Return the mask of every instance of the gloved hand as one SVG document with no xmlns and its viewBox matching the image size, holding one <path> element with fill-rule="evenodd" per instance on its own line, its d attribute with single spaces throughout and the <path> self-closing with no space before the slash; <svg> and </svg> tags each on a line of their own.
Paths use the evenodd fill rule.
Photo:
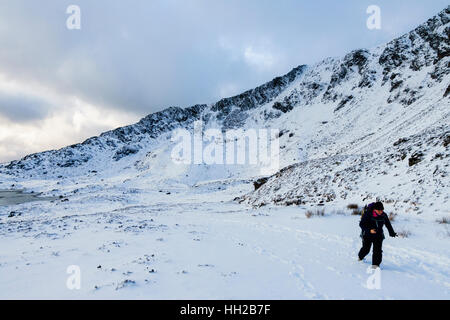
<svg viewBox="0 0 450 320">
<path fill-rule="evenodd" d="M 390 234 L 390 236 L 396 238 L 394 237 L 398 237 L 398 234 L 394 232 L 395 233 Z"/>
</svg>

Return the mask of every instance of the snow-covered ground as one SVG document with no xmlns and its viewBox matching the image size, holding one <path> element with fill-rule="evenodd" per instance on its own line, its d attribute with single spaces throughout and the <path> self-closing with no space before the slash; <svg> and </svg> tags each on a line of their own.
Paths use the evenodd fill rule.
<svg viewBox="0 0 450 320">
<path fill-rule="evenodd" d="M 351 215 L 345 204 L 324 207 L 326 216 L 306 217 L 305 212 L 311 208 L 299 206 L 283 207 L 268 206 L 256 209 L 232 201 L 235 196 L 249 192 L 254 186 L 241 180 L 200 184 L 196 187 L 180 187 L 153 188 L 144 181 L 117 185 L 115 180 L 104 179 L 100 188 L 90 177 L 78 182 L 78 191 L 73 193 L 73 184 L 60 185 L 62 194 L 71 195 L 52 202 L 42 201 L 0 208 L 0 298 L 65 299 L 346 299 L 450 299 L 450 240 L 448 226 L 416 215 L 398 215 L 393 224 L 396 231 L 410 231 L 408 238 L 386 238 L 384 245 L 384 259 L 381 270 L 380 289 L 368 287 L 370 256 L 363 262 L 358 262 L 356 256 L 360 246 L 358 216 Z M 69 290 L 66 284 L 68 277 L 67 268 L 72 265 L 80 266 L 80 290 Z M 34 186 L 37 191 L 51 189 L 56 181 L 47 181 L 46 185 Z M 22 214 L 8 217 L 8 213 L 13 210 Z"/>
</svg>

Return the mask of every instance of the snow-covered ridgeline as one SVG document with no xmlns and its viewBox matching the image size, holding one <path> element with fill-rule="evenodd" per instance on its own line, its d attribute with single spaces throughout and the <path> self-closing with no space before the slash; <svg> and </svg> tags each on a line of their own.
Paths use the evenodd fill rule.
<svg viewBox="0 0 450 320">
<path fill-rule="evenodd" d="M 191 128 L 195 120 L 203 120 L 205 127 L 232 128 L 276 128 L 280 130 L 280 150 L 282 167 L 309 160 L 317 162 L 318 170 L 311 180 L 323 181 L 321 191 L 315 192 L 314 201 L 324 201 L 349 197 L 341 190 L 329 191 L 328 176 L 332 176 L 345 169 L 342 165 L 329 167 L 335 157 L 374 157 L 373 161 L 365 162 L 364 171 L 373 176 L 385 171 L 393 176 L 389 179 L 398 186 L 397 177 L 407 175 L 405 184 L 411 190 L 415 189 L 412 174 L 420 179 L 431 172 L 446 171 L 448 161 L 449 101 L 449 21 L 450 11 L 449 7 L 407 34 L 384 45 L 368 50 L 356 50 L 340 58 L 329 58 L 310 66 L 302 66 L 257 88 L 210 105 L 198 105 L 184 109 L 173 107 L 146 117 L 136 124 L 110 131 L 81 143 L 58 150 L 34 154 L 0 167 L 0 173 L 25 178 L 36 177 L 40 178 L 73 177 L 94 173 L 128 171 L 138 177 L 149 179 L 157 175 L 159 180 L 200 182 L 198 181 L 251 176 L 258 173 L 247 166 L 230 168 L 192 165 L 174 169 L 170 160 L 171 145 L 170 136 L 175 128 Z M 263 200 L 258 192 L 247 196 L 246 201 L 253 204 L 301 202 L 308 198 L 302 190 L 308 185 L 301 174 L 287 193 L 274 192 L 272 188 L 265 193 Z M 390 166 L 384 168 L 379 161 L 391 158 L 400 159 L 393 167 L 403 171 L 394 173 Z M 421 194 L 436 190 L 442 186 L 431 183 L 420 184 Z M 393 145 L 401 139 L 405 140 L 401 157 Z M 362 190 L 352 193 L 368 195 L 377 193 L 362 184 Z M 421 160 L 410 167 L 408 159 L 416 157 L 419 151 Z M 355 173 L 349 174 L 348 181 L 364 179 Z M 409 193 L 400 195 L 391 194 L 393 198 L 410 198 Z M 442 141 L 431 148 L 427 139 Z M 448 179 L 445 174 L 440 181 L 447 186 Z M 309 165 L 302 163 L 291 168 L 301 168 Z M 265 188 L 276 183 L 273 177 Z M 350 169 L 354 167 L 353 163 L 344 162 Z M 276 176 L 283 176 L 285 170 Z M 430 176 L 426 181 L 434 181 Z"/>
</svg>

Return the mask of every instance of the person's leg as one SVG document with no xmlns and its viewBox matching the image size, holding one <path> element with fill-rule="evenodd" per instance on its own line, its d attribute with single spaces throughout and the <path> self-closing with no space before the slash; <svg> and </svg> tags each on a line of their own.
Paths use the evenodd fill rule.
<svg viewBox="0 0 450 320">
<path fill-rule="evenodd" d="M 368 239 L 364 237 L 362 243 L 362 247 L 359 252 L 358 255 L 358 256 L 360 260 L 364 259 L 365 256 L 370 252 L 371 246 L 371 241 Z"/>
<path fill-rule="evenodd" d="M 375 239 L 373 243 L 373 250 L 372 265 L 376 265 L 378 266 L 381 264 L 382 260 L 382 245 L 383 239 L 381 238 L 379 239 Z"/>
</svg>

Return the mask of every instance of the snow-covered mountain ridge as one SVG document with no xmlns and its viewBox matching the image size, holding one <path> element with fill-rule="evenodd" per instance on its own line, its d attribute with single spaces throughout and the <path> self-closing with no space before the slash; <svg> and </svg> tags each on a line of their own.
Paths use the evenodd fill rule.
<svg viewBox="0 0 450 320">
<path fill-rule="evenodd" d="M 280 149 L 281 167 L 288 167 L 274 176 L 260 189 L 242 198 L 246 203 L 258 206 L 270 203 L 283 204 L 330 201 L 355 197 L 364 197 L 385 194 L 386 199 L 412 199 L 411 193 L 416 187 L 422 189 L 415 198 L 421 198 L 431 192 L 431 198 L 438 196 L 435 190 L 448 187 L 449 92 L 449 59 L 450 6 L 414 30 L 386 44 L 370 50 L 356 50 L 340 58 L 329 58 L 310 66 L 299 66 L 287 74 L 237 96 L 224 99 L 212 105 L 198 105 L 183 109 L 175 107 L 147 116 L 136 124 L 110 131 L 81 143 L 58 150 L 34 154 L 0 167 L 0 173 L 26 178 L 37 177 L 41 179 L 73 177 L 94 173 L 127 171 L 136 177 L 175 181 L 192 185 L 201 181 L 228 178 L 250 178 L 259 174 L 248 166 L 231 168 L 215 166 L 192 165 L 174 170 L 170 158 L 170 152 L 173 147 L 170 137 L 173 130 L 181 127 L 191 129 L 195 120 L 203 120 L 205 127 L 230 128 L 276 128 L 280 130 Z M 375 189 L 368 190 L 367 181 L 385 173 L 393 176 L 385 179 L 393 185 L 381 188 L 383 192 Z M 410 191 L 400 191 L 399 183 Z M 420 159 L 410 166 L 410 159 Z"/>
</svg>

